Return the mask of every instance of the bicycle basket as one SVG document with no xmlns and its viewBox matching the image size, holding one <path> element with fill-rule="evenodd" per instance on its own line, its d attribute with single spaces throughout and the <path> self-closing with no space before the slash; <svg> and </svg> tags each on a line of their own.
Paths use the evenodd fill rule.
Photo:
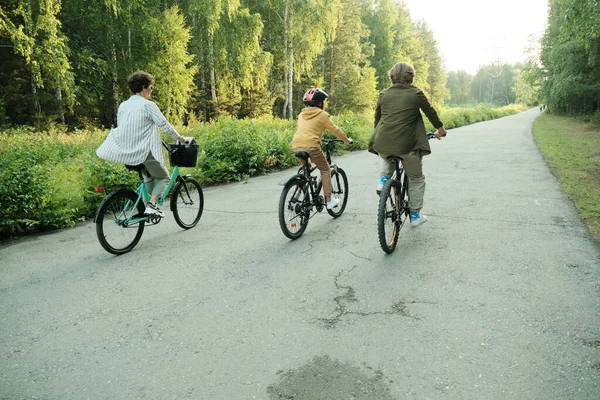
<svg viewBox="0 0 600 400">
<path fill-rule="evenodd" d="M 198 149 L 199 146 L 196 144 L 168 144 L 169 150 L 169 157 L 171 166 L 188 167 L 195 167 L 197 163 Z"/>
</svg>

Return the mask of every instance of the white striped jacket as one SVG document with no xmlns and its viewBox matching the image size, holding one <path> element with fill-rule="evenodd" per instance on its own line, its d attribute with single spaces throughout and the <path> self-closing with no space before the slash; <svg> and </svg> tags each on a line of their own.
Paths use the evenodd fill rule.
<svg viewBox="0 0 600 400">
<path fill-rule="evenodd" d="M 138 95 L 134 95 L 120 104 L 117 116 L 117 127 L 111 130 L 106 139 L 95 153 L 103 159 L 128 165 L 135 165 L 143 163 L 150 152 L 157 161 L 164 165 L 165 161 L 162 152 L 162 142 L 158 127 L 176 140 L 179 136 L 177 132 L 166 119 L 155 103 Z"/>
</svg>

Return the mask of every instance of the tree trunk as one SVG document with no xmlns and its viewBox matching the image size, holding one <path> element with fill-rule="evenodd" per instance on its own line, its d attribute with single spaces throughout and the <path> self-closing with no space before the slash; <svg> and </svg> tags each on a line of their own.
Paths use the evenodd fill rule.
<svg viewBox="0 0 600 400">
<path fill-rule="evenodd" d="M 284 28 L 284 46 L 285 56 L 288 57 L 289 50 L 288 29 L 288 6 L 286 1 L 284 13 L 284 22 L 283 20 Z M 283 119 L 287 119 L 287 113 L 289 97 L 289 89 L 288 84 L 289 80 L 288 77 L 289 71 L 287 68 L 285 71 L 285 101 L 283 106 L 282 115 Z"/>
<path fill-rule="evenodd" d="M 65 124 L 66 123 L 64 109 L 63 103 L 62 92 L 60 88 L 56 88 L 55 91 L 55 96 L 58 103 L 59 111 L 59 117 L 61 124 Z"/>
<path fill-rule="evenodd" d="M 33 76 L 33 71 L 32 71 L 30 80 L 32 91 L 34 112 L 37 117 L 41 116 L 41 107 L 37 94 L 37 88 L 34 77 Z"/>
<path fill-rule="evenodd" d="M 215 71 L 214 62 L 214 33 L 210 33 L 208 38 L 209 54 L 210 79 L 211 85 L 211 98 L 214 103 L 216 108 L 216 102 L 217 104 L 216 85 Z"/>
<path fill-rule="evenodd" d="M 288 119 L 293 119 L 293 106 L 292 102 L 293 94 L 293 56 L 294 52 L 293 47 L 293 37 L 292 33 L 293 23 L 292 18 L 288 18 L 289 21 L 290 31 L 288 35 L 289 41 L 289 48 L 288 81 L 288 98 L 287 102 L 288 106 Z"/>
<path fill-rule="evenodd" d="M 37 87 L 36 80 L 35 76 L 36 72 L 33 65 L 29 65 L 28 67 L 30 70 L 30 81 L 32 92 L 33 104 L 34 112 L 37 117 L 40 117 L 42 112 L 41 107 L 37 93 Z M 27 23 L 28 19 L 26 17 L 25 29 L 28 37 L 32 38 L 34 34 L 32 27 Z M 28 10 L 30 18 L 32 14 L 32 9 L 31 0 L 28 0 Z"/>
<path fill-rule="evenodd" d="M 131 59 L 131 37 L 131 24 L 128 28 L 128 54 L 127 52 L 128 59 Z M 128 8 L 128 13 L 131 21 L 131 5 L 129 5 Z"/>
<path fill-rule="evenodd" d="M 112 89 L 113 111 L 113 120 L 116 127 L 117 119 L 117 112 L 119 104 L 118 93 L 118 81 L 116 52 L 116 48 L 113 42 L 111 45 L 112 76 Z"/>
</svg>

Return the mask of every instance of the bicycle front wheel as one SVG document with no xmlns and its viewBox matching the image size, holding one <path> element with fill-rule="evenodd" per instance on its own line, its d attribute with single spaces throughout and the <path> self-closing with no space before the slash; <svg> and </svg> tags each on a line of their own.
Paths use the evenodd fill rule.
<svg viewBox="0 0 600 400">
<path fill-rule="evenodd" d="M 171 207 L 175 220 L 179 226 L 185 229 L 189 229 L 195 226 L 202 216 L 204 204 L 203 192 L 199 183 L 193 178 L 187 177 L 178 182 L 173 192 L 171 199 Z"/>
<path fill-rule="evenodd" d="M 407 208 L 408 206 L 406 190 L 407 188 L 406 175 L 402 173 L 399 180 L 393 179 L 387 181 L 383 187 L 380 195 L 378 211 L 378 232 L 379 240 L 382 250 L 387 253 L 392 253 L 396 247 L 399 233 L 408 216 Z"/>
<path fill-rule="evenodd" d="M 145 210 L 143 202 L 139 201 L 136 209 L 135 205 L 138 200 L 138 196 L 135 192 L 129 191 L 118 191 L 107 196 L 101 204 L 96 215 L 96 231 L 99 242 L 105 250 L 112 254 L 118 255 L 126 253 L 132 250 L 138 243 L 143 233 L 145 221 L 131 222 L 135 218 L 142 218 Z"/>
<path fill-rule="evenodd" d="M 332 217 L 336 218 L 342 215 L 346 207 L 348 199 L 348 180 L 345 171 L 340 168 L 337 168 L 337 171 L 332 174 L 331 179 L 332 184 L 332 188 L 331 199 L 336 198 L 340 200 L 340 202 L 338 206 L 332 209 L 327 209 L 327 211 Z"/>
<path fill-rule="evenodd" d="M 297 239 L 302 236 L 307 226 L 309 218 L 308 211 L 305 206 L 304 202 L 308 200 L 303 197 L 308 196 L 308 185 L 299 179 L 294 179 L 286 184 L 280 196 L 279 209 L 279 220 L 281 229 L 285 236 L 293 240 Z"/>
</svg>

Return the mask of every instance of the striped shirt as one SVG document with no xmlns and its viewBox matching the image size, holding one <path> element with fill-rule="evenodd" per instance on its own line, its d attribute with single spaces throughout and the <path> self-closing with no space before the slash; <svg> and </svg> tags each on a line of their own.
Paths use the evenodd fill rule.
<svg viewBox="0 0 600 400">
<path fill-rule="evenodd" d="M 103 144 L 97 149 L 96 154 L 103 159 L 128 165 L 135 165 L 143 163 L 150 152 L 163 166 L 165 162 L 162 151 L 162 140 L 158 128 L 176 139 L 180 136 L 166 119 L 155 103 L 138 95 L 134 95 L 120 104 L 117 116 L 117 127 L 111 130 Z"/>
</svg>

